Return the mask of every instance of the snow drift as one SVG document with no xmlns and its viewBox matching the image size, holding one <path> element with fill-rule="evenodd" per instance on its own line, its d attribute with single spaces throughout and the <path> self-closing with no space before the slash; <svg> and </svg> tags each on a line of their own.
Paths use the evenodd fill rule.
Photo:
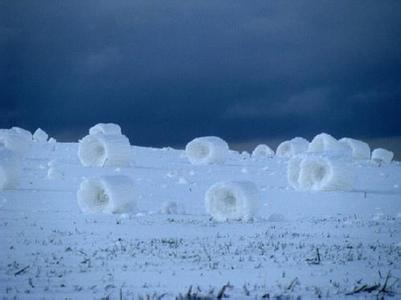
<svg viewBox="0 0 401 300">
<path fill-rule="evenodd" d="M 227 143 L 222 139 L 218 137 L 211 136 L 205 137 L 196 138 L 187 144 L 185 149 L 186 155 L 190 162 L 195 165 L 218 164 L 223 164 L 226 160 L 229 152 L 229 148 Z"/>
<path fill-rule="evenodd" d="M 83 180 L 77 193 L 78 204 L 82 212 L 89 213 L 128 213 L 135 209 L 136 205 L 134 196 L 135 192 L 134 185 L 131 179 L 126 176 L 118 175 L 116 176 L 105 176 L 96 178 L 86 179 Z"/>
<path fill-rule="evenodd" d="M 317 153 L 333 153 L 337 155 L 346 156 L 352 156 L 352 151 L 350 147 L 345 143 L 341 143 L 331 135 L 324 133 L 322 133 L 315 136 L 309 145 L 308 150 L 308 152 Z"/>
<path fill-rule="evenodd" d="M 22 156 L 26 154 L 30 149 L 32 142 L 32 136 L 30 132 L 23 129 L 16 127 L 9 129 L 0 129 L 0 145 L 12 151 L 18 155 Z"/>
<path fill-rule="evenodd" d="M 351 166 L 346 162 L 342 160 L 323 157 L 310 156 L 304 158 L 299 165 L 298 188 L 302 190 L 323 191 L 347 191 L 352 190 L 354 183 L 354 175 Z M 298 162 L 294 162 L 295 166 Z M 293 183 L 292 186 L 296 186 Z"/>
<path fill-rule="evenodd" d="M 249 181 L 239 181 L 237 182 L 233 181 L 231 182 L 221 182 L 214 185 L 208 189 L 205 195 L 205 200 L 206 210 L 216 221 L 223 222 L 229 220 L 248 220 L 254 216 L 260 203 L 260 198 L 258 189 L 254 183 Z"/>
<path fill-rule="evenodd" d="M 389 163 L 393 160 L 394 154 L 393 152 L 382 148 L 378 148 L 373 150 L 371 160 L 378 163 Z"/>
<path fill-rule="evenodd" d="M 20 171 L 19 161 L 15 154 L 9 150 L 4 148 L 0 148 L 0 190 L 7 189 L 15 188 L 18 184 L 18 180 Z"/>
<path fill-rule="evenodd" d="M 352 157 L 359 160 L 369 160 L 371 155 L 371 151 L 370 146 L 366 143 L 362 141 L 350 138 L 343 138 L 339 140 L 339 142 L 351 148 L 352 152 Z"/>
<path fill-rule="evenodd" d="M 269 158 L 274 156 L 274 152 L 269 146 L 264 144 L 260 144 L 253 150 L 252 155 L 253 158 Z"/>
<path fill-rule="evenodd" d="M 123 166 L 128 165 L 130 157 L 131 151 L 130 143 L 127 137 L 123 135 L 107 135 L 100 133 L 88 135 L 81 140 L 79 144 L 78 156 L 83 166 Z"/>
<path fill-rule="evenodd" d="M 276 156 L 289 158 L 300 153 L 307 151 L 309 144 L 309 142 L 305 139 L 300 137 L 296 137 L 292 139 L 291 140 L 282 142 L 277 148 L 276 152 Z"/>
<path fill-rule="evenodd" d="M 121 135 L 122 133 L 121 128 L 118 124 L 110 123 L 100 123 L 95 125 L 89 129 L 89 134 L 91 135 L 95 135 L 99 133 L 101 133 L 107 135 Z"/>
</svg>

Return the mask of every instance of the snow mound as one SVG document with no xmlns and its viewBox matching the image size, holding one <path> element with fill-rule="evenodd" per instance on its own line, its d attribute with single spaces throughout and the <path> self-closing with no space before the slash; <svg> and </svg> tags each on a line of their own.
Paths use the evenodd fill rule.
<svg viewBox="0 0 401 300">
<path fill-rule="evenodd" d="M 307 151 L 309 144 L 309 142 L 305 139 L 300 137 L 296 137 L 292 139 L 287 141 L 282 142 L 277 148 L 276 152 L 277 156 L 289 158 L 293 156 Z"/>
<path fill-rule="evenodd" d="M 14 188 L 18 185 L 18 181 L 20 173 L 20 168 L 18 159 L 14 153 L 4 148 L 0 148 L 0 190 L 6 189 L 10 189 Z"/>
<path fill-rule="evenodd" d="M 350 138 L 343 138 L 339 140 L 339 142 L 346 145 L 351 148 L 352 152 L 352 157 L 359 160 L 369 160 L 371 155 L 371 150 L 369 144 L 366 143 L 362 141 Z"/>
<path fill-rule="evenodd" d="M 221 138 L 212 136 L 196 138 L 187 144 L 185 149 L 186 155 L 190 162 L 195 165 L 219 164 L 223 164 L 226 160 L 229 152 L 229 148 L 227 143 Z"/>
<path fill-rule="evenodd" d="M 352 156 L 352 149 L 345 143 L 341 143 L 331 135 L 324 133 L 322 133 L 315 136 L 309 145 L 308 150 L 308 152 L 315 153 L 334 153 L 337 155 L 348 156 Z"/>
<path fill-rule="evenodd" d="M 221 222 L 229 220 L 242 220 L 246 221 L 252 218 L 256 213 L 260 203 L 260 198 L 258 189 L 254 183 L 249 181 L 232 181 L 230 182 L 221 182 L 214 185 L 208 189 L 205 195 L 205 200 L 206 210 L 216 221 Z"/>
<path fill-rule="evenodd" d="M 47 133 L 40 128 L 39 128 L 34 132 L 33 136 L 33 140 L 36 142 L 42 143 L 46 143 L 47 142 L 49 137 Z"/>
<path fill-rule="evenodd" d="M 131 148 L 129 140 L 125 135 L 105 135 L 101 133 L 92 135 L 88 135 L 81 140 L 79 144 L 78 156 L 83 166 L 123 166 L 128 165 L 131 152 Z"/>
<path fill-rule="evenodd" d="M 256 146 L 252 153 L 252 157 L 255 158 L 269 158 L 274 156 L 274 152 L 268 145 L 264 144 L 259 144 L 261 145 Z"/>
<path fill-rule="evenodd" d="M 121 128 L 118 124 L 110 123 L 100 123 L 95 125 L 89 129 L 89 134 L 91 135 L 95 135 L 99 133 L 101 133 L 107 135 L 121 135 L 122 133 Z"/>
<path fill-rule="evenodd" d="M 351 167 L 344 161 L 337 159 L 333 159 L 326 157 L 305 157 L 300 164 L 299 178 L 298 179 L 299 189 L 303 190 L 322 191 L 347 191 L 352 190 L 354 183 L 354 175 Z"/>
<path fill-rule="evenodd" d="M 134 197 L 135 191 L 133 182 L 129 177 L 120 175 L 114 176 L 104 176 L 96 178 L 85 179 L 81 182 L 80 187 L 77 193 L 78 204 L 82 212 L 89 213 L 106 213 L 110 214 L 115 213 L 128 213 L 135 209 L 136 205 Z"/>
<path fill-rule="evenodd" d="M 30 150 L 32 142 L 32 135 L 27 131 L 18 127 L 14 127 L 10 129 L 0 129 L 0 145 L 12 151 L 18 155 L 22 156 L 26 154 Z"/>
<path fill-rule="evenodd" d="M 394 154 L 393 152 L 382 148 L 378 148 L 373 150 L 371 158 L 372 160 L 373 161 L 381 164 L 382 163 L 389 163 L 393 160 Z"/>
</svg>

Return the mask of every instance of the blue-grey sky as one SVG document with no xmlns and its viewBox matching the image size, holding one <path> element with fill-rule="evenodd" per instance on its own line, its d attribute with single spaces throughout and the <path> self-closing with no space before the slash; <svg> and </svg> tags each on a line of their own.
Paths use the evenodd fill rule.
<svg viewBox="0 0 401 300">
<path fill-rule="evenodd" d="M 195 136 L 212 134 L 222 136 L 233 144 L 301 136 L 309 138 L 323 130 L 338 137 L 347 136 L 371 139 L 401 136 L 401 1 L 271 1 L 219 1 L 199 0 L 191 1 L 113 0 L 40 0 L 0 0 L 0 127 L 21 126 L 32 130 L 41 127 L 60 140 L 75 140 L 85 134 L 90 126 L 98 122 L 115 122 L 121 125 L 133 144 L 158 146 L 165 145 L 182 145 Z"/>
</svg>

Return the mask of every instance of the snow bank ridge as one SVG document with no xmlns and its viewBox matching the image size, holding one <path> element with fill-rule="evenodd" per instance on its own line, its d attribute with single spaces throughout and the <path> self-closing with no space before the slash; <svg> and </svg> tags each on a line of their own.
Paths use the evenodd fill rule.
<svg viewBox="0 0 401 300">
<path fill-rule="evenodd" d="M 134 185 L 131 179 L 126 176 L 119 175 L 115 176 L 106 176 L 95 178 L 85 179 L 81 182 L 80 187 L 77 193 L 78 204 L 81 210 L 86 213 L 106 213 L 111 214 L 116 213 L 118 214 L 131 212 L 136 208 L 136 204 L 134 196 L 135 192 Z"/>
<path fill-rule="evenodd" d="M 99 167 L 106 166 L 125 166 L 129 164 L 131 149 L 129 139 L 123 135 L 106 135 L 102 133 L 97 133 L 92 135 L 88 135 L 80 141 L 79 145 L 78 156 L 83 166 L 95 166 Z"/>
<path fill-rule="evenodd" d="M 261 145 L 256 146 L 252 153 L 252 157 L 256 159 L 261 158 L 269 158 L 273 157 L 275 153 L 274 152 L 268 145 L 264 144 L 259 144 Z"/>
<path fill-rule="evenodd" d="M 227 143 L 221 138 L 212 136 L 202 137 L 196 138 L 187 144 L 185 149 L 186 155 L 190 162 L 195 165 L 219 164 L 223 164 L 226 160 L 229 152 L 229 147 Z"/>
<path fill-rule="evenodd" d="M 290 185 L 297 190 L 312 191 L 348 191 L 353 189 L 354 181 L 354 175 L 352 167 L 344 160 L 320 156 L 308 156 L 303 158 L 299 157 L 295 157 L 289 161 L 287 172 L 287 178 Z"/>
<path fill-rule="evenodd" d="M 18 181 L 20 170 L 19 160 L 15 154 L 9 150 L 8 150 L 1 146 L 0 151 L 0 190 L 6 189 L 10 189 L 14 188 L 18 185 Z"/>
<path fill-rule="evenodd" d="M 89 129 L 89 134 L 91 135 L 95 135 L 99 133 L 101 133 L 107 135 L 121 135 L 122 133 L 121 128 L 118 124 L 110 123 L 100 123 L 95 125 Z"/>
<path fill-rule="evenodd" d="M 228 182 L 223 182 L 217 183 L 208 189 L 205 195 L 205 200 L 206 210 L 216 221 L 221 222 L 229 220 L 242 220 L 246 221 L 250 219 L 255 215 L 260 204 L 260 197 L 258 189 L 254 183 L 249 181 L 230 181 Z"/>
<path fill-rule="evenodd" d="M 394 154 L 393 152 L 382 148 L 378 148 L 374 150 L 373 150 L 371 159 L 375 162 L 380 164 L 385 163 L 389 163 L 393 160 Z"/>
<path fill-rule="evenodd" d="M 281 157 L 290 158 L 294 156 L 295 155 L 306 152 L 308 150 L 309 142 L 305 139 L 300 137 L 296 137 L 292 139 L 287 141 L 282 142 L 277 148 L 276 153 L 277 156 Z"/>
</svg>

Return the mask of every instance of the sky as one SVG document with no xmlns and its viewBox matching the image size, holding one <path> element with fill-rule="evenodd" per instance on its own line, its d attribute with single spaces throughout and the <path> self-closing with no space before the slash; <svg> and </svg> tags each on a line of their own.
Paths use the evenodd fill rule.
<svg viewBox="0 0 401 300">
<path fill-rule="evenodd" d="M 310 138 L 321 132 L 328 132 L 338 138 L 346 136 L 369 140 L 392 141 L 395 148 L 400 147 L 401 133 L 401 1 L 268 1 L 221 1 L 197 0 L 191 1 L 113 0 L 53 0 L 31 1 L 0 0 L 0 129 L 17 125 L 32 131 L 40 127 L 61 141 L 75 141 L 87 134 L 89 126 L 101 122 L 119 122 L 132 144 L 147 146 L 182 146 L 196 136 L 217 135 L 234 144 L 276 141 L 298 136 Z"/>
</svg>

